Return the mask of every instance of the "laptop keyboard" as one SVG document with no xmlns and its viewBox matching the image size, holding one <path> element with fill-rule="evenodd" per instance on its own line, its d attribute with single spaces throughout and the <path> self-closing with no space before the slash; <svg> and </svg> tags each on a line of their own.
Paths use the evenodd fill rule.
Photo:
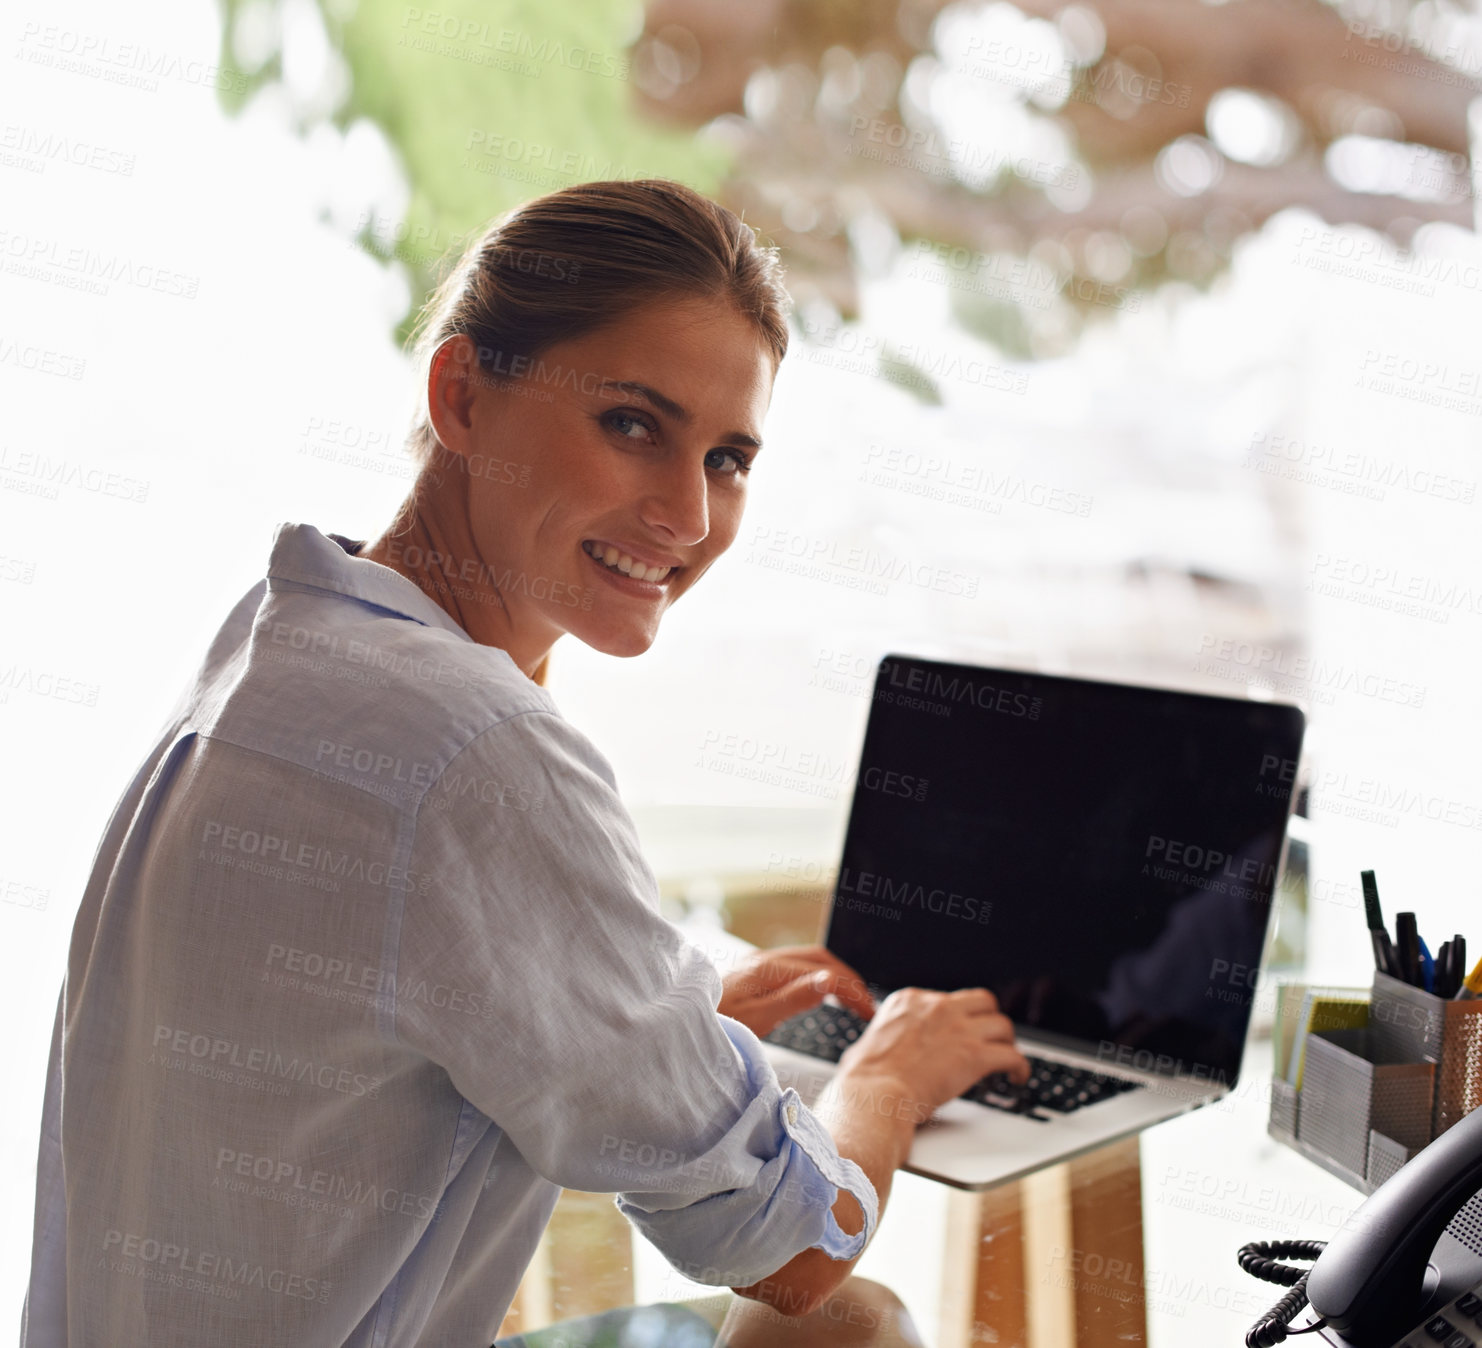
<svg viewBox="0 0 1482 1348">
<path fill-rule="evenodd" d="M 1042 1109 L 1065 1115 L 1142 1086 L 1138 1083 L 1026 1054 L 1032 1072 L 1024 1086 L 1014 1085 L 1004 1073 L 992 1073 L 971 1086 L 960 1098 L 1040 1121 L 1050 1121 Z M 851 1044 L 859 1038 L 867 1023 L 846 1009 L 825 1003 L 779 1025 L 764 1039 L 780 1046 L 836 1063 Z"/>
</svg>

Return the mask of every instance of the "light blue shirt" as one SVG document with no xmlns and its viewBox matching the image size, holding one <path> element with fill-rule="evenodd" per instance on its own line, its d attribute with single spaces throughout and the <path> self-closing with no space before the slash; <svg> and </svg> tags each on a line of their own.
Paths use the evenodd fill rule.
<svg viewBox="0 0 1482 1348">
<path fill-rule="evenodd" d="M 752 1032 L 716 1011 L 722 986 L 714 966 L 658 914 L 657 889 L 606 761 L 502 651 L 479 645 L 411 581 L 307 524 L 277 527 L 267 575 L 236 604 L 109 821 L 75 922 L 52 1050 L 40 1144 L 32 1271 L 21 1333 L 22 1347 L 490 1344 L 562 1187 L 618 1194 L 618 1208 L 687 1276 L 714 1285 L 749 1285 L 809 1247 L 852 1259 L 875 1230 L 876 1192 L 792 1090 L 782 1091 Z M 847 1236 L 830 1213 L 840 1187 L 853 1192 L 866 1216 L 862 1231 Z"/>
</svg>

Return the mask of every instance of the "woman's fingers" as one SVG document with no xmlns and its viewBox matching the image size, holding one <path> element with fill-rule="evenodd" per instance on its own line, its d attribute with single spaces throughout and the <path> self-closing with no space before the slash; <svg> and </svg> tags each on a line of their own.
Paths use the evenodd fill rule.
<svg viewBox="0 0 1482 1348">
<path fill-rule="evenodd" d="M 877 1008 L 875 1003 L 862 979 L 849 968 L 841 964 L 838 969 L 827 971 L 827 980 L 824 984 L 824 991 L 835 996 L 844 1007 L 863 1019 L 869 1020 L 873 1017 Z"/>
<path fill-rule="evenodd" d="M 785 945 L 772 952 L 778 959 L 800 970 L 810 969 L 831 974 L 831 978 L 823 992 L 839 997 L 839 1004 L 867 1021 L 876 1013 L 876 1007 L 863 978 L 823 945 Z"/>
<path fill-rule="evenodd" d="M 964 1006 L 971 1014 L 988 1014 L 997 1013 L 999 1009 L 997 998 L 991 991 L 985 988 L 966 988 L 947 994 L 952 998 Z"/>
<path fill-rule="evenodd" d="M 1030 1072 L 1029 1063 L 1025 1057 L 1012 1043 L 1006 1044 L 995 1042 L 989 1046 L 984 1058 L 987 1065 L 981 1070 L 984 1076 L 999 1072 L 1007 1074 L 1012 1081 L 1021 1085 L 1027 1080 Z"/>
</svg>

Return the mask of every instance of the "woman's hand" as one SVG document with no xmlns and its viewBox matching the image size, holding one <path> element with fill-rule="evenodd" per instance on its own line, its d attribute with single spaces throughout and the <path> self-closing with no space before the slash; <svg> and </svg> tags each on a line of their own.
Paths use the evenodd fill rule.
<svg viewBox="0 0 1482 1348">
<path fill-rule="evenodd" d="M 755 951 L 722 976 L 723 991 L 717 1011 L 740 1022 L 760 1038 L 784 1021 L 819 1004 L 825 995 L 833 994 L 843 1006 L 866 1020 L 873 1016 L 876 1006 L 860 976 L 821 945 L 784 947 Z"/>
</svg>

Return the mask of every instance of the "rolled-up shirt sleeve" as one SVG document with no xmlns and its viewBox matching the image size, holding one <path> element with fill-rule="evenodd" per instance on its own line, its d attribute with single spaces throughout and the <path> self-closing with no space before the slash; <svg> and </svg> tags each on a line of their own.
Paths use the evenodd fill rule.
<svg viewBox="0 0 1482 1348">
<path fill-rule="evenodd" d="M 679 1271 L 698 1282 L 739 1287 L 766 1278 L 803 1250 L 817 1247 L 836 1259 L 854 1259 L 874 1234 L 877 1194 L 858 1165 L 840 1156 L 829 1134 L 793 1090 L 782 1090 L 753 1033 L 717 1011 L 722 982 L 710 961 L 658 914 L 657 889 L 606 762 L 584 737 L 554 712 L 523 712 L 477 735 L 445 768 L 418 807 L 395 965 L 394 1027 L 398 1040 L 441 1065 L 461 1094 L 500 1128 L 535 1172 L 568 1189 L 618 1193 L 618 1207 Z M 845 1234 L 831 1212 L 840 1188 L 851 1191 L 865 1216 L 860 1232 Z"/>
</svg>

